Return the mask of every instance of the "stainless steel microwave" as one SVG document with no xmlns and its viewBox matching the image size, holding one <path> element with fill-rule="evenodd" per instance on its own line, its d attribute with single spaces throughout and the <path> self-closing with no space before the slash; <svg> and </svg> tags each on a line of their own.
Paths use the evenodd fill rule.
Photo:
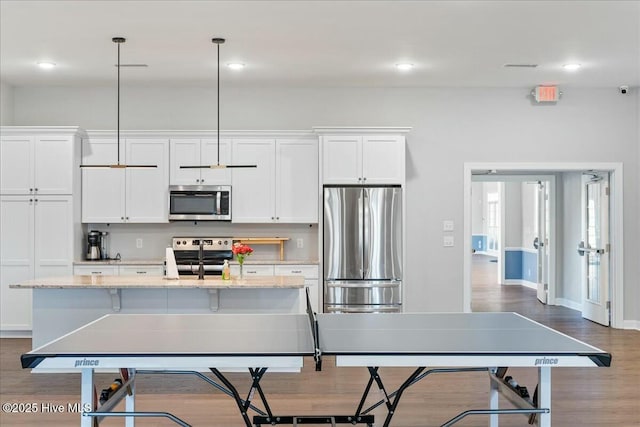
<svg viewBox="0 0 640 427">
<path fill-rule="evenodd" d="M 169 220 L 175 221 L 182 220 L 197 220 L 201 221 L 208 220 L 231 221 L 231 186 L 169 186 Z"/>
</svg>

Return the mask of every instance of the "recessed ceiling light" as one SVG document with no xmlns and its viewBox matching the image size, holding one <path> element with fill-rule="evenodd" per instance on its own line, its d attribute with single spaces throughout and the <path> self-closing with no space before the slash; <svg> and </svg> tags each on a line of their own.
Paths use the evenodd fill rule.
<svg viewBox="0 0 640 427">
<path fill-rule="evenodd" d="M 397 69 L 403 71 L 407 71 L 413 69 L 414 65 L 410 63 L 399 63 L 395 65 Z"/>
<path fill-rule="evenodd" d="M 55 63 L 46 61 L 39 61 L 41 62 L 37 62 L 37 64 L 40 68 L 45 69 L 51 69 L 55 67 L 56 65 Z"/>
<path fill-rule="evenodd" d="M 563 67 L 566 70 L 570 71 L 574 71 L 580 68 L 581 66 L 581 64 L 575 63 L 567 63 L 569 64 L 564 64 Z"/>
<path fill-rule="evenodd" d="M 231 69 L 236 70 L 240 70 L 244 68 L 245 66 L 245 64 L 241 63 L 228 63 L 227 66 Z"/>
</svg>

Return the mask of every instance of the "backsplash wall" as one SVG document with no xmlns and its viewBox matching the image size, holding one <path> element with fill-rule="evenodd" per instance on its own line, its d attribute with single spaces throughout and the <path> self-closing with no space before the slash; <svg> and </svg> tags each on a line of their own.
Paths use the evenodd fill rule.
<svg viewBox="0 0 640 427">
<path fill-rule="evenodd" d="M 173 237 L 193 236 L 204 237 L 289 237 L 289 241 L 285 242 L 285 260 L 318 260 L 318 224 L 232 224 L 225 222 L 201 222 L 196 223 L 192 222 L 174 222 L 167 224 L 86 224 L 86 230 L 96 230 L 109 232 L 109 257 L 114 258 L 118 252 L 123 259 L 165 259 L 165 248 L 171 246 Z M 279 260 L 279 245 L 252 245 L 254 252 L 251 259 L 262 260 Z M 303 248 L 297 248 L 297 239 L 303 239 Z M 136 248 L 137 239 L 142 239 L 142 248 Z"/>
</svg>

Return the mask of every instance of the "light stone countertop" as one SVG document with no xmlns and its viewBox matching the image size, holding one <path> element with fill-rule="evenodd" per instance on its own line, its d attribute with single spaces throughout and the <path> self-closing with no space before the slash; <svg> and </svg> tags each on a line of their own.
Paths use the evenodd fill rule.
<svg viewBox="0 0 640 427">
<path fill-rule="evenodd" d="M 164 259 L 126 259 L 124 260 L 115 260 L 93 261 L 86 260 L 74 261 L 72 265 L 164 265 L 165 261 Z M 252 259 L 246 258 L 244 264 L 247 265 L 318 265 L 320 261 L 314 260 L 272 260 Z M 230 265 L 236 265 L 239 263 L 235 260 L 230 261 Z"/>
<path fill-rule="evenodd" d="M 134 276 L 85 276 L 71 276 L 34 279 L 8 286 L 14 289 L 71 289 L 94 288 L 112 289 L 127 288 L 137 288 L 141 289 L 148 288 L 169 288 L 176 289 L 199 288 L 222 289 L 227 288 L 245 289 L 291 288 L 304 288 L 304 276 L 252 276 L 241 279 L 232 277 L 232 280 L 223 280 L 218 276 L 206 276 L 204 280 L 189 277 L 176 280 L 167 279 L 161 276 L 157 277 L 149 276 L 142 277 Z"/>
</svg>

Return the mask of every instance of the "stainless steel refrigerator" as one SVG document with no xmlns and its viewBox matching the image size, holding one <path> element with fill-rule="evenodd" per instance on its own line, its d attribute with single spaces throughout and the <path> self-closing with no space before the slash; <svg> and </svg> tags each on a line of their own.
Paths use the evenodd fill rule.
<svg viewBox="0 0 640 427">
<path fill-rule="evenodd" d="M 324 205 L 323 249 L 324 279 L 324 312 L 397 312 L 401 310 L 402 274 L 402 189 L 398 186 L 373 187 L 369 186 L 325 186 L 323 191 Z"/>
</svg>

